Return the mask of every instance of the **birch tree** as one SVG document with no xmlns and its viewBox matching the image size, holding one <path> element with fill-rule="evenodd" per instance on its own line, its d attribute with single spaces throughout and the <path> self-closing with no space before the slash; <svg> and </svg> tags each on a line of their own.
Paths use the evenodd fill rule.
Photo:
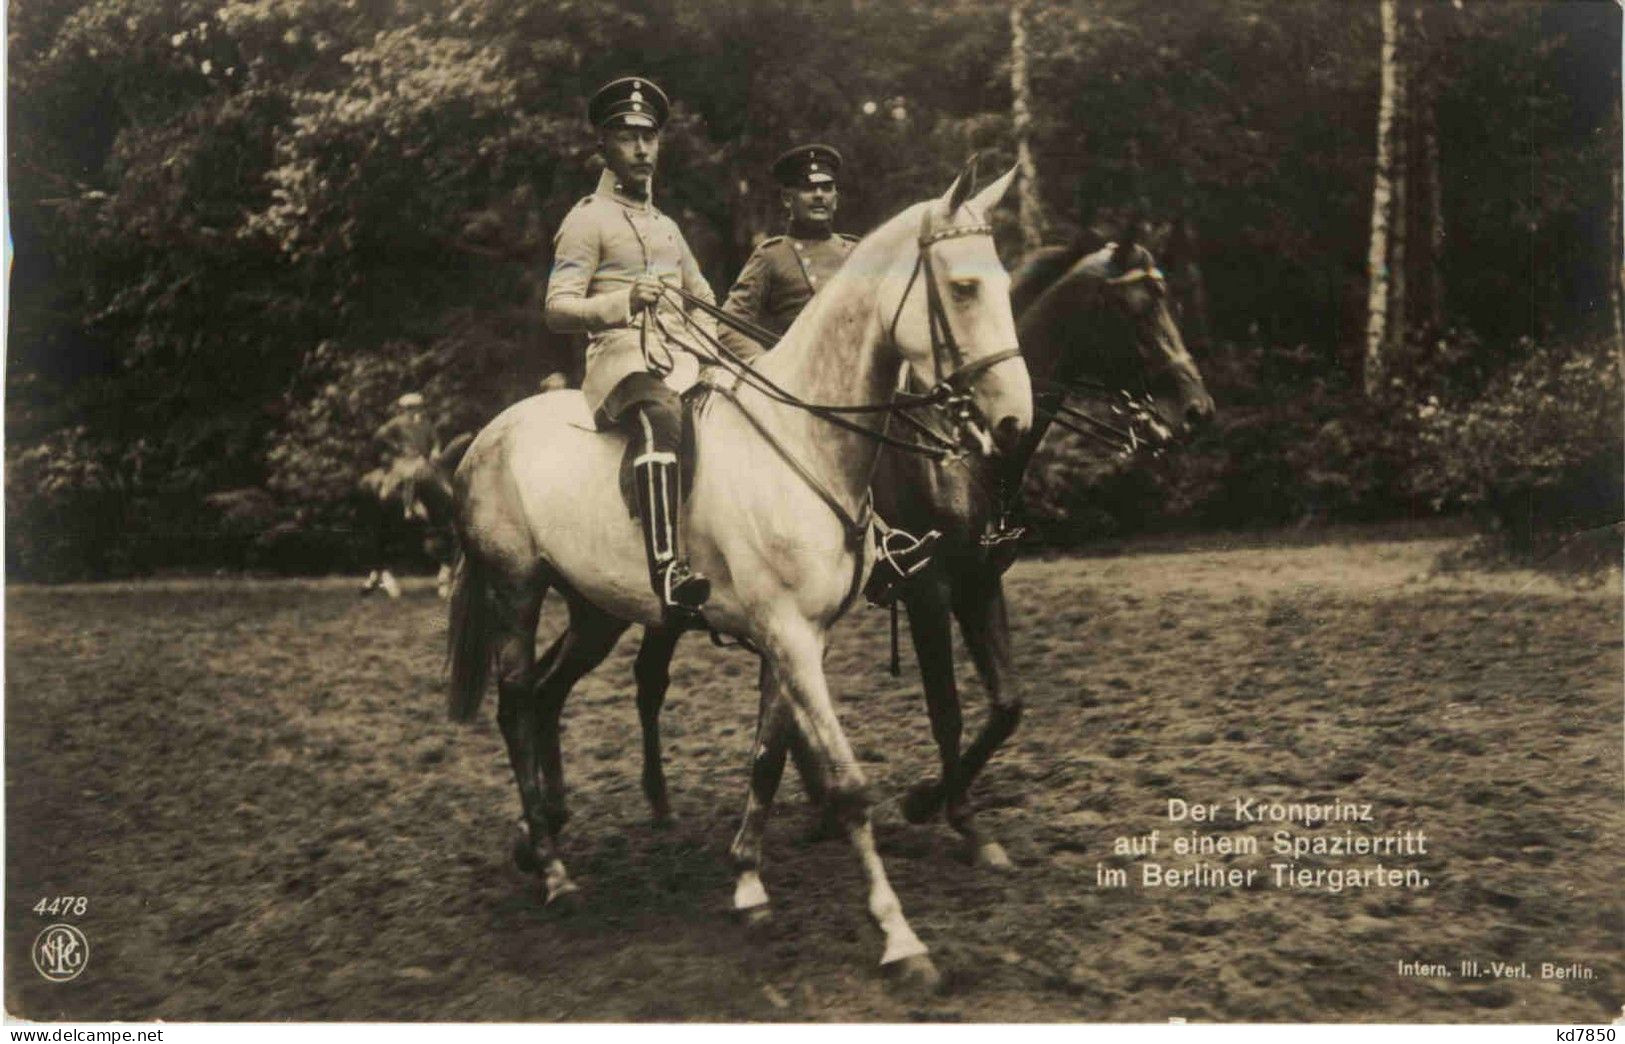
<svg viewBox="0 0 1625 1044">
<path fill-rule="evenodd" d="M 1043 244 L 1044 221 L 1036 167 L 1031 148 L 1032 128 L 1031 102 L 1026 21 L 1028 0 L 1014 0 L 1010 9 L 1012 116 L 1019 171 L 1018 193 L 1022 249 L 1025 254 L 1036 249 Z"/>
<path fill-rule="evenodd" d="M 1364 385 L 1368 396 L 1375 395 L 1383 383 L 1385 355 L 1390 321 L 1390 238 L 1395 216 L 1396 136 L 1400 92 L 1398 0 L 1381 0 L 1380 11 L 1382 34 L 1381 61 L 1381 85 L 1377 130 L 1377 147 L 1368 264 L 1368 313 L 1364 365 Z"/>
</svg>

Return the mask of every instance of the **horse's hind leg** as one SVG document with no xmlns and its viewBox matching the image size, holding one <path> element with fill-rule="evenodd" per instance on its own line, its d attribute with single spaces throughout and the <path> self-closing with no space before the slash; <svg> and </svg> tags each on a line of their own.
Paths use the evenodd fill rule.
<svg viewBox="0 0 1625 1044">
<path fill-rule="evenodd" d="M 493 585 L 492 598 L 499 608 L 494 615 L 503 628 L 497 647 L 499 704 L 498 717 L 522 803 L 521 836 L 515 843 L 515 859 L 523 871 L 544 873 L 550 902 L 556 895 L 555 885 L 569 882 L 554 843 L 555 830 L 545 814 L 540 772 L 539 717 L 536 683 L 543 670 L 556 659 L 566 639 L 559 637 L 539 664 L 534 659 L 535 632 L 546 587 L 532 591 Z"/>
<path fill-rule="evenodd" d="M 1008 869 L 1012 866 L 1001 845 L 978 831 L 969 797 L 970 787 L 991 756 L 1018 727 L 1023 707 L 1023 693 L 1013 668 L 1007 611 L 1000 577 L 992 570 L 976 570 L 958 574 L 954 595 L 954 612 L 972 659 L 987 690 L 990 704 L 988 717 L 979 734 L 961 756 L 955 771 L 946 779 L 947 820 L 969 840 L 976 864 L 997 869 Z"/>
<path fill-rule="evenodd" d="M 926 823 L 942 809 L 949 785 L 958 768 L 962 733 L 962 714 L 954 671 L 949 594 L 946 580 L 934 570 L 909 592 L 906 602 L 911 635 L 921 673 L 930 724 L 941 760 L 941 776 L 936 779 L 923 781 L 910 788 L 903 802 L 904 817 L 914 823 Z"/>
<path fill-rule="evenodd" d="M 558 838 L 567 819 L 559 726 L 564 703 L 576 681 L 600 665 L 629 625 L 599 611 L 584 600 L 571 595 L 569 625 L 539 666 L 534 692 L 535 715 L 530 721 L 534 742 L 539 754 L 542 787 L 540 812 L 545 835 L 540 846 L 535 846 L 535 822 L 530 823 L 534 849 L 544 873 L 548 902 L 577 889 L 568 878 L 558 852 Z"/>
<path fill-rule="evenodd" d="M 673 821 L 663 766 L 659 726 L 659 717 L 669 685 L 669 666 L 682 632 L 679 628 L 647 627 L 633 668 L 637 685 L 637 702 L 643 741 L 643 761 L 642 784 L 654 821 L 665 826 Z"/>
</svg>

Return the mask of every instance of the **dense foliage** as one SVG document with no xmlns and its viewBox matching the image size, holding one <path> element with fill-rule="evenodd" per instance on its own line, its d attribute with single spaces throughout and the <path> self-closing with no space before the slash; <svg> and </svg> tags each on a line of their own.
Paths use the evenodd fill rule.
<svg viewBox="0 0 1625 1044">
<path fill-rule="evenodd" d="M 9 8 L 11 208 L 16 251 L 7 373 L 7 563 L 32 577 L 96 575 L 185 564 L 328 567 L 354 553 L 354 480 L 375 462 L 367 438 L 401 390 L 424 390 L 445 433 L 472 428 L 578 358 L 539 321 L 552 229 L 596 176 L 583 99 L 597 83 L 635 68 L 662 81 L 679 101 L 661 164 L 660 202 L 680 222 L 719 292 L 779 213 L 764 167 L 790 141 L 829 139 L 849 158 L 841 225 L 858 232 L 941 184 L 972 148 L 1009 155 L 1008 8 L 990 0 L 425 0 L 31 0 Z M 1052 540 L 1146 525 L 1242 525 L 1324 517 L 1373 517 L 1490 503 L 1506 478 L 1522 489 L 1551 483 L 1534 460 L 1496 467 L 1526 422 L 1571 463 L 1619 443 L 1618 425 L 1589 424 L 1596 398 L 1545 411 L 1518 398 L 1532 380 L 1561 400 L 1559 357 L 1613 361 L 1612 348 L 1577 354 L 1561 346 L 1607 328 L 1611 186 L 1617 158 L 1619 12 L 1610 4 L 1422 1 L 1417 65 L 1434 77 L 1445 230 L 1439 270 L 1449 322 L 1479 337 L 1418 330 L 1381 402 L 1361 395 L 1358 369 L 1378 63 L 1376 11 L 1334 0 L 1035 1 L 1030 34 L 1037 157 L 1053 238 L 1138 213 L 1159 229 L 1179 226 L 1182 271 L 1201 271 L 1209 307 L 1186 315 L 1224 419 L 1202 442 L 1147 466 L 1106 472 L 1061 438 L 1041 457 L 1032 488 Z"/>
</svg>

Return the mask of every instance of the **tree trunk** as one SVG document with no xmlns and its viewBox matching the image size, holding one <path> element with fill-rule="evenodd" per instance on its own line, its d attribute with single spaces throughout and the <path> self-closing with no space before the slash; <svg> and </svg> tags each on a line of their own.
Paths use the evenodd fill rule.
<svg viewBox="0 0 1625 1044">
<path fill-rule="evenodd" d="M 1013 0 L 1010 14 L 1011 36 L 1011 74 L 1013 127 L 1019 172 L 1018 191 L 1021 237 L 1023 253 L 1031 252 L 1043 244 L 1044 221 L 1036 168 L 1031 149 L 1031 90 L 1029 82 L 1026 25 L 1027 0 Z"/>
<path fill-rule="evenodd" d="M 1422 319 L 1435 331 L 1442 330 L 1444 323 L 1444 305 L 1445 289 L 1443 271 L 1445 232 L 1442 202 L 1442 183 L 1439 166 L 1440 161 L 1434 96 L 1430 90 L 1417 114 L 1422 121 L 1421 142 L 1425 199 L 1425 222 L 1422 229 L 1426 236 L 1425 295 L 1423 299 Z"/>
<path fill-rule="evenodd" d="M 1368 258 L 1368 314 L 1364 362 L 1364 386 L 1368 396 L 1374 396 L 1383 385 L 1384 351 L 1389 329 L 1389 235 L 1393 212 L 1394 147 L 1397 86 L 1397 49 L 1398 27 L 1397 0 L 1381 0 L 1380 11 L 1382 29 L 1381 76 L 1371 230 Z"/>
<path fill-rule="evenodd" d="M 1419 271 L 1421 275 L 1419 319 L 1434 332 L 1442 331 L 1444 324 L 1444 295 L 1443 260 L 1445 236 L 1437 120 L 1437 78 L 1421 50 L 1426 46 L 1424 7 L 1419 3 L 1416 16 L 1417 28 L 1411 65 L 1416 81 L 1412 108 L 1417 122 L 1422 202 L 1423 208 L 1417 234 L 1425 237 L 1425 250 L 1418 251 Z"/>
<path fill-rule="evenodd" d="M 1408 44 L 1403 13 L 1396 12 L 1393 72 L 1394 85 L 1392 139 L 1392 201 L 1388 266 L 1390 295 L 1386 344 L 1386 368 L 1390 373 L 1406 348 L 1406 337 L 1410 322 L 1407 250 L 1411 226 L 1410 167 L 1412 161 L 1411 134 L 1412 130 Z"/>
<path fill-rule="evenodd" d="M 1433 7 L 1429 0 L 1419 0 L 1412 15 L 1413 29 L 1404 59 L 1409 77 L 1409 103 L 1412 149 L 1412 216 L 1410 248 L 1410 325 L 1436 332 L 1445 328 L 1445 196 L 1438 172 L 1438 76 L 1434 73 L 1427 14 Z"/>
<path fill-rule="evenodd" d="M 1622 184 L 1622 171 L 1617 154 L 1612 161 L 1611 226 L 1610 242 L 1612 254 L 1610 268 L 1609 290 L 1610 306 L 1616 350 L 1620 355 L 1621 366 L 1625 366 L 1625 218 L 1622 214 L 1622 208 L 1625 204 L 1625 188 Z M 1620 141 L 1622 129 L 1621 98 L 1616 94 L 1610 141 L 1616 144 Z"/>
</svg>

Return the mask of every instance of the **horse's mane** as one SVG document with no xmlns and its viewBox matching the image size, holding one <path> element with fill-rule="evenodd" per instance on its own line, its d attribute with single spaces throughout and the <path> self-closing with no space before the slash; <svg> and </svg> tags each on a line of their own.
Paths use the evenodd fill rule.
<svg viewBox="0 0 1625 1044">
<path fill-rule="evenodd" d="M 891 248 L 906 229 L 911 235 L 918 232 L 922 208 L 933 206 L 936 200 L 926 200 L 909 206 L 861 238 L 849 256 L 837 271 L 837 278 L 840 272 L 852 271 L 861 273 L 870 267 L 866 264 L 874 254 L 883 249 Z"/>
<path fill-rule="evenodd" d="M 1136 267 L 1148 267 L 1155 264 L 1155 259 L 1143 245 L 1135 244 L 1132 249 L 1132 259 L 1125 265 L 1118 265 L 1114 244 L 1096 233 L 1084 232 L 1065 245 L 1040 248 L 1021 259 L 1012 275 L 1011 295 L 1013 311 L 1018 317 L 1048 290 L 1056 285 L 1083 262 L 1080 274 L 1104 280 Z"/>
<path fill-rule="evenodd" d="M 1039 248 L 1021 259 L 1012 273 L 1011 292 L 1012 309 L 1018 316 L 1049 288 L 1062 278 L 1081 259 L 1104 248 L 1107 244 L 1099 235 L 1084 232 L 1067 244 Z"/>
</svg>

